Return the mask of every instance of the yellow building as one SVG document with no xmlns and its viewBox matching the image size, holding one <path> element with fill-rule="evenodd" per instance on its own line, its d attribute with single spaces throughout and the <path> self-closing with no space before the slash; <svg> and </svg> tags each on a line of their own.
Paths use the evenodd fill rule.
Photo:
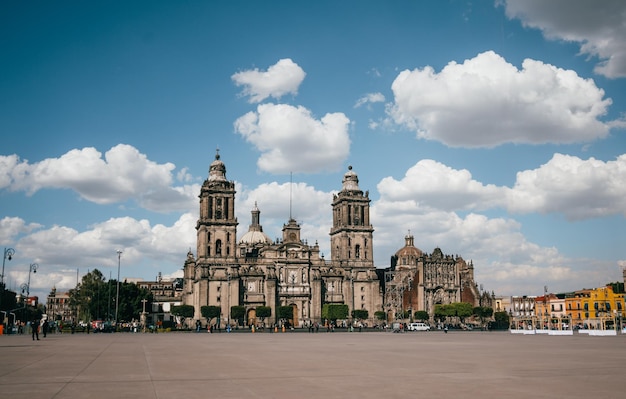
<svg viewBox="0 0 626 399">
<path fill-rule="evenodd" d="M 618 294 L 614 293 L 611 285 L 593 289 L 576 291 L 572 296 L 566 299 L 566 305 L 567 313 L 571 316 L 573 324 L 583 328 L 600 329 L 614 329 L 616 325 L 621 326 L 622 320 L 626 315 L 624 297 L 623 293 Z"/>
</svg>

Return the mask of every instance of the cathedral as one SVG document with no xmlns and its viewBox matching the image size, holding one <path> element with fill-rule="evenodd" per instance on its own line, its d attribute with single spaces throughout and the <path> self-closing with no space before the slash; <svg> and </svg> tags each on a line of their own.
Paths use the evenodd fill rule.
<svg viewBox="0 0 626 399">
<path fill-rule="evenodd" d="M 245 308 L 244 321 L 246 325 L 278 324 L 277 309 L 283 306 L 293 307 L 293 317 L 288 324 L 298 327 L 325 322 L 322 318 L 322 308 L 326 303 L 347 305 L 349 315 L 354 310 L 367 310 L 368 319 L 362 321 L 370 326 L 381 322 L 375 318 L 377 312 L 385 312 L 387 321 L 397 320 L 400 310 L 427 310 L 432 320 L 434 305 L 463 301 L 477 303 L 478 293 L 473 277 L 473 265 L 465 262 L 462 258 L 445 255 L 437 248 L 430 256 L 413 246 L 413 236 L 406 236 L 405 246 L 392 257 L 390 268 L 378 270 L 373 263 L 373 227 L 370 220 L 370 193 L 361 191 L 357 174 L 349 167 L 343 177 L 341 190 L 332 197 L 332 226 L 330 230 L 331 257 L 327 260 L 320 252 L 318 243 L 311 245 L 301 237 L 300 225 L 292 217 L 283 225 L 281 238 L 273 241 L 263 231 L 260 218 L 261 212 L 256 203 L 251 211 L 250 224 L 247 231 L 237 240 L 238 221 L 235 215 L 235 183 L 226 179 L 226 167 L 216 152 L 215 160 L 211 163 L 208 177 L 201 187 L 199 218 L 196 225 L 197 237 L 196 258 L 190 250 L 184 265 L 183 303 L 194 307 L 196 320 L 202 320 L 201 310 L 202 306 L 215 306 L 221 309 L 220 326 L 232 325 L 230 310 L 235 306 Z M 271 317 L 257 321 L 256 311 L 257 307 L 270 307 Z"/>
<path fill-rule="evenodd" d="M 234 306 L 244 306 L 246 325 L 258 324 L 255 308 L 263 306 L 272 308 L 270 318 L 262 321 L 270 325 L 277 323 L 276 317 L 278 306 L 292 306 L 293 312 L 292 326 L 301 326 L 322 322 L 322 305 L 327 304 L 348 304 L 349 314 L 355 309 L 368 310 L 369 324 L 374 322 L 374 313 L 382 309 L 382 292 L 373 259 L 373 228 L 370 223 L 369 196 L 358 188 L 358 175 L 349 168 L 343 179 L 341 191 L 332 199 L 333 224 L 330 232 L 331 260 L 320 254 L 319 244 L 310 245 L 301 238 L 300 225 L 292 218 L 282 227 L 282 239 L 273 242 L 264 232 L 260 220 L 261 213 L 256 204 L 251 212 L 251 222 L 247 232 L 237 241 L 238 220 L 235 216 L 235 183 L 226 179 L 226 168 L 218 153 L 210 166 L 209 177 L 203 184 L 200 194 L 200 210 L 197 225 L 197 258 L 190 251 L 184 266 L 183 303 L 195 306 L 195 319 L 201 319 L 201 306 L 219 306 L 223 317 L 230 324 L 229 310 Z"/>
</svg>

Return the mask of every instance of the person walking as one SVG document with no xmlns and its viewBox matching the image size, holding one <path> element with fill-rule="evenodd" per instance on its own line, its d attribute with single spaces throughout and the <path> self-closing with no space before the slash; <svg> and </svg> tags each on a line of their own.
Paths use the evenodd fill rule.
<svg viewBox="0 0 626 399">
<path fill-rule="evenodd" d="M 35 340 L 39 340 L 39 320 L 33 320 L 31 323 L 32 339 Z"/>
<path fill-rule="evenodd" d="M 48 320 L 46 318 L 44 321 L 43 319 L 42 327 L 43 337 L 46 338 L 49 328 Z"/>
</svg>

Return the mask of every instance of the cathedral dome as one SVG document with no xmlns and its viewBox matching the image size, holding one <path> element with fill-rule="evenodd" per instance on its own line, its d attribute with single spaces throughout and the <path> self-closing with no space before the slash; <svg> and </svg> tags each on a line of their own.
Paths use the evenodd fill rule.
<svg viewBox="0 0 626 399">
<path fill-rule="evenodd" d="M 270 238 L 266 234 L 261 231 L 248 231 L 241 237 L 240 242 L 242 244 L 250 244 L 252 245 L 261 243 L 264 244 L 271 244 L 272 242 Z"/>
<path fill-rule="evenodd" d="M 395 255 L 399 258 L 402 257 L 419 257 L 423 255 L 423 252 L 418 248 L 413 246 L 411 247 L 404 247 L 397 251 Z"/>
<path fill-rule="evenodd" d="M 422 256 L 423 252 L 418 248 L 414 246 L 414 236 L 409 233 L 405 238 L 405 246 L 397 251 L 395 255 L 399 258 L 417 258 Z"/>
<path fill-rule="evenodd" d="M 260 223 L 260 209 L 259 211 L 256 201 L 251 212 L 252 220 L 248 231 L 241 238 L 239 242 L 241 244 L 247 244 L 252 245 L 259 244 L 271 244 L 272 242 L 270 238 L 263 231 L 262 227 Z"/>
</svg>

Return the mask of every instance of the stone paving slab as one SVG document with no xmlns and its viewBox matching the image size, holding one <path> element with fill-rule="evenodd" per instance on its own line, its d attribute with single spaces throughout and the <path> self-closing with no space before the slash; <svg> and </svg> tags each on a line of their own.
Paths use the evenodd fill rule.
<svg viewBox="0 0 626 399">
<path fill-rule="evenodd" d="M 514 335 L 507 332 L 410 332 L 398 334 L 387 332 L 348 333 L 342 332 L 309 334 L 305 331 L 281 333 L 185 333 L 139 334 L 126 333 L 104 334 L 53 334 L 36 342 L 26 335 L 0 335 L 0 398 L 198 398 L 410 398 L 419 397 L 462 398 L 622 398 L 626 396 L 626 334 L 610 337 L 526 335 Z"/>
</svg>

